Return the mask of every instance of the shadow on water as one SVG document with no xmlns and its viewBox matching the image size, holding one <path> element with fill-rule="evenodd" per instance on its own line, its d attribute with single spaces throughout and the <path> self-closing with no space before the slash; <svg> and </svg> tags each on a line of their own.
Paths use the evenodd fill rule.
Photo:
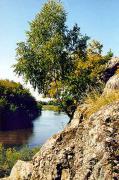
<svg viewBox="0 0 119 180">
<path fill-rule="evenodd" d="M 0 143 L 4 145 L 6 147 L 21 147 L 25 145 L 26 146 L 33 147 L 41 145 L 50 137 L 54 134 L 62 130 L 68 122 L 69 121 L 69 117 L 65 114 L 61 112 L 61 113 L 56 112 L 52 111 L 44 110 L 46 111 L 42 111 L 42 112 L 38 117 L 33 120 L 32 121 L 25 118 L 27 116 L 23 116 L 23 114 L 19 114 L 19 115 L 13 117 L 15 118 L 9 117 L 9 120 L 1 121 L 0 122 Z"/>
<path fill-rule="evenodd" d="M 0 144 L 3 144 L 6 148 L 7 146 L 10 147 L 16 146 L 18 147 L 23 145 L 26 144 L 31 135 L 32 137 L 33 131 L 33 122 L 36 118 L 40 116 L 41 113 L 38 111 L 32 111 L 32 114 L 30 111 L 30 113 L 25 110 L 18 110 L 15 112 L 5 111 L 5 113 L 0 116 Z"/>
<path fill-rule="evenodd" d="M 1 117 L 0 115 L 0 131 L 9 131 L 13 130 L 22 129 L 33 128 L 33 122 L 36 118 L 40 116 L 41 112 L 37 110 L 35 110 L 29 111 L 31 112 L 21 109 L 19 109 L 14 112 L 9 111 L 5 111 L 4 114 L 3 112 Z"/>
<path fill-rule="evenodd" d="M 27 144 L 28 139 L 32 136 L 33 132 L 33 129 L 22 129 L 24 130 L 9 131 L 0 131 L 0 143 L 4 145 L 6 147 L 13 147 L 17 146 L 15 147 L 20 147 L 25 144 Z"/>
</svg>

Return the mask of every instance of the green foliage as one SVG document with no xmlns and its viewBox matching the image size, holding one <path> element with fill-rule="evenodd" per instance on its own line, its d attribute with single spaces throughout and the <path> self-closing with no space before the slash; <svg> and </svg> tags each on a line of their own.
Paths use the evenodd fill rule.
<svg viewBox="0 0 119 180">
<path fill-rule="evenodd" d="M 58 112 L 56 111 L 60 112 L 61 110 L 60 106 L 52 105 L 43 105 L 43 110 L 48 110 L 55 111 Z"/>
<path fill-rule="evenodd" d="M 0 109 L 4 108 L 7 104 L 7 100 L 3 97 L 1 97 L 0 100 Z"/>
<path fill-rule="evenodd" d="M 96 89 L 97 85 L 101 92 L 101 88 L 103 83 L 101 80 L 101 78 L 105 69 L 106 66 L 105 66 L 109 59 L 107 56 L 102 56 L 101 54 L 91 53 L 87 53 L 85 60 L 83 60 L 78 56 L 76 56 L 74 57 L 75 61 L 75 68 L 74 72 L 70 74 L 70 75 L 67 79 L 68 88 L 67 91 L 70 94 L 74 96 L 75 100 L 79 100 L 83 98 L 82 97 L 86 92 L 91 90 L 93 86 L 94 89 L 95 87 Z"/>
<path fill-rule="evenodd" d="M 92 40 L 89 44 L 87 50 L 89 54 L 98 54 L 98 55 L 102 53 L 102 51 L 103 45 L 99 42 L 95 40 Z"/>
<path fill-rule="evenodd" d="M 40 148 L 36 147 L 36 148 L 29 149 L 31 148 L 25 147 L 20 150 L 16 150 L 15 148 L 7 148 L 7 149 L 3 147 L 4 146 L 0 144 L 0 178 L 4 177 L 9 175 L 12 168 L 17 161 L 17 160 L 30 161 L 34 155 L 38 152 Z"/>
<path fill-rule="evenodd" d="M 42 110 L 42 108 L 43 104 L 40 102 L 38 102 L 37 105 L 38 109 L 41 110 Z"/>
<path fill-rule="evenodd" d="M 103 45 L 96 41 L 92 41 L 87 47 L 87 44 L 89 37 L 80 33 L 80 29 L 76 23 L 71 30 L 66 25 L 66 13 L 61 3 L 57 1 L 51 0 L 45 3 L 41 11 L 30 24 L 30 29 L 27 33 L 27 38 L 25 42 L 21 42 L 17 44 L 17 51 L 16 49 L 17 57 L 17 63 L 13 66 L 16 73 L 23 76 L 25 80 L 30 82 L 35 90 L 36 86 L 39 92 L 50 97 L 56 98 L 61 106 L 61 108 L 65 110 L 70 117 L 72 116 L 77 104 L 81 99 L 83 95 L 93 87 L 98 85 L 100 89 L 102 85 L 101 78 L 103 72 L 105 68 L 105 65 L 109 59 L 111 55 L 109 54 L 106 56 L 101 55 Z"/>
<path fill-rule="evenodd" d="M 10 111 L 16 112 L 15 111 L 17 110 L 17 106 L 14 104 L 10 104 Z"/>
<path fill-rule="evenodd" d="M 39 112 L 41 109 L 37 107 L 37 103 L 28 90 L 24 88 L 23 87 L 20 83 L 12 82 L 14 81 L 4 80 L 0 80 L 0 130 L 5 130 L 5 125 L 9 124 L 9 127 L 6 127 L 6 129 L 12 130 L 10 129 L 15 129 L 15 125 L 17 129 L 18 128 L 25 128 L 28 124 L 28 126 L 31 125 L 30 121 L 34 119 L 34 118 L 38 116 Z M 18 124 L 18 127 L 17 126 Z"/>
<path fill-rule="evenodd" d="M 19 75 L 23 75 L 26 81 L 30 81 L 34 88 L 38 87 L 39 92 L 43 92 L 47 91 L 47 88 L 49 84 L 56 75 L 59 79 L 59 77 L 61 73 L 59 70 L 61 67 L 60 62 L 62 53 L 64 46 L 64 38 L 65 24 L 64 24 L 66 17 L 64 10 L 61 4 L 53 0 L 52 0 L 47 3 L 46 3 L 39 14 L 38 13 L 36 17 L 30 24 L 30 29 L 27 33 L 27 41 L 25 42 L 18 43 L 17 52 L 17 59 L 18 63 L 14 66 L 15 70 L 15 72 L 19 74 Z"/>
</svg>

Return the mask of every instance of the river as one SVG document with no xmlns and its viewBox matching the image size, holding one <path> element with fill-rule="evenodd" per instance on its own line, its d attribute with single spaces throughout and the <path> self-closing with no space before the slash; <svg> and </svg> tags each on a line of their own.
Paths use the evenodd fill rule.
<svg viewBox="0 0 119 180">
<path fill-rule="evenodd" d="M 8 147 L 21 146 L 28 145 L 26 146 L 32 147 L 39 146 L 43 144 L 46 140 L 54 134 L 60 131 L 65 127 L 69 120 L 69 118 L 66 114 L 62 112 L 60 113 L 52 111 L 46 110 L 44 110 L 38 118 L 33 121 L 33 127 L 32 129 L 28 129 L 11 131 L 4 131 L 6 132 L 0 131 L 0 143 Z"/>
</svg>

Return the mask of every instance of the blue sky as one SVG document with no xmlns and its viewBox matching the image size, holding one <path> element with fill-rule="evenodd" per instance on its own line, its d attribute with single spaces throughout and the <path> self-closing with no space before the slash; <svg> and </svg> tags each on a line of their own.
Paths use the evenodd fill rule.
<svg viewBox="0 0 119 180">
<path fill-rule="evenodd" d="M 74 23 L 79 23 L 77 24 L 81 27 L 81 31 L 84 35 L 85 33 L 93 39 L 98 40 L 103 43 L 104 47 L 104 52 L 107 52 L 111 48 L 117 57 L 119 54 L 119 0 L 62 0 L 63 3 L 67 12 L 67 23 L 70 28 Z M 21 78 L 17 78 L 13 71 L 11 67 L 15 62 L 15 50 L 17 42 L 25 40 L 25 31 L 28 30 L 28 21 L 31 21 L 40 10 L 45 0 L 0 0 L 0 78 L 4 79 L 5 78 L 12 79 L 18 81 L 22 81 Z"/>
</svg>

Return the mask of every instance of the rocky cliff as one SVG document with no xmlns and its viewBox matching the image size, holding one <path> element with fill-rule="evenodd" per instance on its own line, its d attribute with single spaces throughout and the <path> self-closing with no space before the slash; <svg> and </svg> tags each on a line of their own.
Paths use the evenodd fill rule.
<svg viewBox="0 0 119 180">
<path fill-rule="evenodd" d="M 61 132 L 55 135 L 48 140 L 42 147 L 40 151 L 36 154 L 31 162 L 18 161 L 11 171 L 10 177 L 3 179 L 6 180 L 113 180 L 111 179 L 118 180 L 119 178 L 119 100 L 103 107 L 89 117 L 85 117 L 86 106 L 78 107 L 70 124 Z M 115 90 L 115 93 L 119 92 L 119 75 L 115 75 L 108 81 L 104 90 L 103 96 Z"/>
<path fill-rule="evenodd" d="M 32 162 L 27 162 L 18 161 L 12 170 L 10 177 L 5 179 L 14 180 L 89 180 L 107 180 L 118 179 L 119 167 L 119 149 L 118 151 L 119 143 L 119 135 L 118 137 L 119 131 L 119 101 L 116 102 L 102 108 L 97 112 L 92 115 L 88 118 L 83 117 L 83 109 L 78 108 L 71 123 L 60 133 L 57 134 L 50 138 L 43 146 L 40 151 L 34 157 Z"/>
</svg>

